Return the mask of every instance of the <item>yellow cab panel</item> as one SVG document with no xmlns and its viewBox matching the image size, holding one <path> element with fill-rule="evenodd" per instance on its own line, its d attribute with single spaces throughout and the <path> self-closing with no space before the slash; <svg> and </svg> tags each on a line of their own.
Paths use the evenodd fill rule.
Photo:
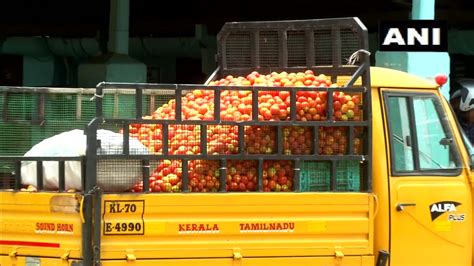
<svg viewBox="0 0 474 266">
<path fill-rule="evenodd" d="M 385 118 L 385 121 L 374 121 L 374 133 L 378 128 L 385 130 L 383 134 L 376 133 L 374 136 L 384 137 L 385 143 L 374 139 L 374 144 L 383 145 L 384 149 L 374 149 L 374 158 L 385 157 L 388 163 L 377 165 L 386 169 L 373 169 L 381 173 L 385 171 L 388 175 L 387 181 L 376 181 L 380 185 L 374 184 L 376 189 L 391 196 L 381 206 L 381 211 L 389 222 L 390 235 L 385 235 L 385 241 L 378 241 L 377 245 L 386 245 L 389 238 L 390 254 L 390 264 L 395 265 L 471 265 L 472 237 L 472 204 L 469 180 L 469 171 L 466 166 L 464 147 L 454 120 L 446 114 L 450 112 L 435 85 L 423 79 L 398 71 L 376 68 L 372 72 L 373 81 L 371 85 L 383 87 L 373 87 L 374 98 L 378 98 L 374 112 L 383 114 L 383 116 L 374 115 L 374 120 Z M 382 224 L 377 223 L 376 229 L 388 228 Z M 387 185 L 389 189 L 385 192 L 381 184 Z M 444 256 L 433 254 L 450 254 Z"/>
</svg>

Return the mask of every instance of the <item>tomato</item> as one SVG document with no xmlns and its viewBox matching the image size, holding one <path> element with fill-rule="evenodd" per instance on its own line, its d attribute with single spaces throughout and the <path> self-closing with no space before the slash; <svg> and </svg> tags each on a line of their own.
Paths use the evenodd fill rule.
<svg viewBox="0 0 474 266">
<path fill-rule="evenodd" d="M 269 167 L 267 171 L 268 171 L 268 176 L 271 177 L 275 176 L 276 174 L 276 169 L 273 167 Z"/>
<path fill-rule="evenodd" d="M 255 71 L 246 76 L 237 77 L 230 75 L 209 84 L 220 86 L 230 85 L 283 86 L 324 86 L 322 87 L 335 86 L 328 77 L 322 74 L 316 76 L 312 70 L 296 73 L 276 72 L 266 75 L 261 74 Z M 248 121 L 252 119 L 252 90 L 221 90 L 220 109 L 220 119 L 231 121 Z M 288 120 L 290 112 L 290 91 L 258 91 L 258 120 L 275 121 Z M 168 125 L 168 145 L 170 154 L 190 155 L 200 153 L 200 127 L 193 125 Z M 210 90 L 196 89 L 182 97 L 182 118 L 189 120 L 214 120 L 214 92 Z M 327 91 L 297 91 L 296 116 L 299 121 L 326 120 Z M 219 163 L 212 161 L 190 161 L 188 166 L 190 181 L 189 186 L 191 191 L 216 191 L 219 187 Z M 244 152 L 251 154 L 272 154 L 276 149 L 276 127 L 246 126 L 244 130 Z M 208 126 L 207 138 L 208 142 L 208 153 L 213 154 L 234 154 L 239 152 L 238 127 L 218 126 Z M 234 162 L 228 164 L 228 175 L 226 181 L 226 189 L 234 191 L 243 191 L 243 184 L 246 192 L 256 189 L 257 178 L 256 167 L 249 162 Z M 150 189 L 156 191 L 155 187 L 167 192 L 180 190 L 181 165 L 179 161 L 165 161 L 153 171 L 150 180 Z M 292 169 L 288 162 L 265 162 L 263 185 L 264 191 L 286 191 L 291 190 Z M 309 128 L 299 127 L 284 127 L 283 132 L 283 154 L 311 154 L 313 134 Z M 360 95 L 347 95 L 341 92 L 334 92 L 333 97 L 334 116 L 336 120 L 360 120 L 362 115 L 360 108 Z M 129 126 L 130 136 L 139 139 L 152 153 L 162 153 L 162 126 L 155 124 L 133 124 Z M 320 146 L 313 148 L 325 154 L 338 154 L 347 147 L 347 135 L 343 130 L 335 131 L 320 127 Z M 171 100 L 143 119 L 174 119 L 176 104 L 175 100 Z M 270 180 L 277 181 L 283 177 L 287 177 L 286 183 L 281 180 L 275 184 L 270 184 Z M 141 191 L 138 183 L 131 190 Z M 357 150 L 361 150 L 361 145 L 357 145 Z M 171 188 L 164 183 L 171 184 Z"/>
<path fill-rule="evenodd" d="M 276 185 L 276 182 L 272 180 L 270 182 L 269 180 L 268 187 L 271 191 L 272 190 L 275 189 Z"/>
<path fill-rule="evenodd" d="M 287 184 L 288 180 L 289 179 L 285 176 L 280 176 L 282 177 L 278 177 L 278 184 L 283 185 Z"/>
<path fill-rule="evenodd" d="M 350 109 L 349 108 L 347 104 L 343 104 L 340 109 L 343 114 L 348 113 L 346 112 Z"/>
<path fill-rule="evenodd" d="M 245 189 L 247 189 L 245 184 L 243 183 L 239 183 L 238 185 L 238 189 L 237 187 L 236 191 L 240 191 L 242 192 L 247 190 Z"/>
<path fill-rule="evenodd" d="M 280 108 L 277 104 L 273 104 L 270 109 L 271 116 L 272 115 L 279 115 L 280 113 Z"/>
<path fill-rule="evenodd" d="M 255 190 L 255 184 L 251 181 L 250 180 L 247 184 L 247 190 L 251 191 Z"/>
</svg>

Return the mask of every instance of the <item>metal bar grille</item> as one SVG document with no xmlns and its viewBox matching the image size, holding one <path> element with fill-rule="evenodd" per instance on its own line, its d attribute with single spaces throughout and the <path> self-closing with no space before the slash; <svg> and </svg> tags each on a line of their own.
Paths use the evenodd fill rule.
<svg viewBox="0 0 474 266">
<path fill-rule="evenodd" d="M 252 63 L 251 48 L 252 46 L 251 41 L 251 33 L 243 31 L 230 32 L 227 37 L 228 43 L 225 47 L 226 53 L 225 55 L 226 59 L 226 64 L 223 68 L 245 67 L 249 68 L 252 67 Z"/>
<path fill-rule="evenodd" d="M 313 129 L 313 153 L 314 155 L 318 155 L 319 153 L 319 126 L 314 126 Z"/>
<path fill-rule="evenodd" d="M 283 139 L 282 126 L 277 126 L 276 132 L 276 136 L 277 144 L 276 142 L 277 148 L 277 153 L 278 155 L 282 155 L 283 153 Z"/>
<path fill-rule="evenodd" d="M 349 143 L 349 154 L 337 155 L 324 155 L 319 152 L 319 131 L 324 127 L 347 127 L 351 139 L 355 127 L 364 127 L 370 135 L 370 107 L 368 67 L 342 67 L 342 58 L 357 48 L 365 48 L 366 42 L 360 40 L 361 33 L 365 32 L 356 19 L 347 19 L 339 21 L 322 20 L 299 22 L 279 22 L 267 24 L 255 23 L 234 24 L 224 28 L 220 34 L 219 49 L 220 71 L 216 72 L 215 78 L 229 74 L 248 73 L 249 68 L 258 68 L 261 73 L 281 70 L 298 71 L 309 68 L 316 72 L 330 75 L 332 80 L 342 74 L 352 76 L 352 81 L 362 76 L 362 86 L 353 86 L 346 88 L 329 88 L 231 87 L 165 84 L 100 83 L 95 94 L 96 106 L 96 116 L 104 119 L 100 121 L 101 127 L 120 128 L 124 134 L 123 141 L 124 149 L 117 154 L 99 155 L 88 157 L 88 167 L 93 161 L 104 160 L 172 160 L 182 170 L 184 191 L 188 191 L 188 167 L 191 160 L 218 160 L 220 164 L 219 173 L 220 191 L 226 188 L 222 173 L 226 173 L 227 160 L 252 160 L 257 162 L 257 191 L 263 191 L 264 178 L 262 174 L 267 161 L 287 160 L 292 162 L 294 183 L 293 190 L 297 190 L 300 172 L 298 164 L 313 160 L 331 162 L 331 171 L 335 168 L 336 162 L 347 160 L 371 160 L 365 153 L 371 150 L 366 146 L 363 154 L 353 155 L 353 143 Z M 228 121 L 221 118 L 221 94 L 225 90 L 252 90 L 252 108 L 250 121 Z M 260 121 L 259 116 L 259 94 L 263 91 L 290 91 L 290 115 L 287 121 Z M 296 111 L 297 91 L 314 91 L 327 93 L 327 116 L 321 121 L 298 121 Z M 360 92 L 363 96 L 364 121 L 334 121 L 332 92 Z M 198 90 L 209 90 L 213 96 L 213 118 L 199 121 L 186 120 L 183 114 L 184 106 L 183 98 L 189 91 Z M 130 126 L 155 123 L 152 130 L 161 130 L 161 151 L 155 150 L 149 154 L 132 154 L 129 139 L 138 136 L 130 132 Z M 304 126 L 312 129 L 313 146 L 310 154 L 284 154 L 282 144 L 282 128 Z M 254 127 L 265 128 L 272 127 L 277 140 L 276 145 L 266 153 L 249 153 L 245 147 L 246 129 Z M 118 99 L 126 94 L 135 99 L 132 116 L 125 118 L 117 118 L 117 100 L 111 116 L 104 106 L 107 102 L 107 93 L 120 91 Z M 211 149 L 208 131 L 217 126 L 221 127 L 219 135 L 236 134 L 238 142 L 236 151 L 216 152 L 207 152 Z M 199 154 L 190 153 L 189 149 L 175 152 L 172 141 L 174 135 L 192 131 L 200 137 L 194 138 L 187 137 L 180 142 L 195 142 L 200 149 Z M 151 116 L 143 117 L 143 110 L 153 110 L 154 105 L 165 95 L 162 102 L 158 102 L 158 106 L 167 103 L 172 110 L 168 119 L 155 119 Z M 86 182 L 86 188 L 92 188 L 96 183 L 96 164 L 87 170 L 91 180 Z M 143 169 L 143 188 L 146 192 L 150 174 Z M 331 189 L 337 189 L 336 173 L 331 173 Z M 94 139 L 92 135 L 98 129 L 88 128 L 88 141 Z M 154 95 L 148 104 L 142 99 L 147 95 Z M 149 138 L 144 140 L 148 143 L 154 141 L 146 131 L 142 133 Z M 361 63 L 368 63 L 368 57 L 362 56 Z M 319 65 L 328 61 L 329 65 L 321 67 Z M 367 140 L 363 145 L 369 145 Z M 92 152 L 89 147 L 88 154 Z"/>
<path fill-rule="evenodd" d="M 101 265 L 101 229 L 102 225 L 100 221 L 101 221 L 101 217 L 102 213 L 101 211 L 102 207 L 102 193 L 100 189 L 99 189 L 94 192 L 93 197 L 94 208 L 93 211 L 94 217 L 93 230 L 94 234 L 93 241 L 93 250 L 92 248 L 93 255 L 94 265 L 99 266 L 97 265 Z"/>
<path fill-rule="evenodd" d="M 306 66 L 306 55 L 305 46 L 306 48 L 305 41 L 306 38 L 305 31 L 287 31 L 287 36 L 288 62 L 288 66 Z"/>
<path fill-rule="evenodd" d="M 14 189 L 16 190 L 20 190 L 21 186 L 21 161 L 16 161 L 15 164 L 15 184 Z"/>
<path fill-rule="evenodd" d="M 58 173 L 59 181 L 59 191 L 64 191 L 65 189 L 65 161 L 59 161 Z"/>
<path fill-rule="evenodd" d="M 149 190 L 149 185 L 150 169 L 150 161 L 148 160 L 142 160 L 142 174 L 143 190 L 144 192 L 148 192 Z"/>
<path fill-rule="evenodd" d="M 163 132 L 162 130 L 163 138 L 162 142 L 163 148 L 163 155 L 168 155 L 169 148 L 168 145 L 169 136 L 168 131 L 168 124 L 163 124 Z"/>
<path fill-rule="evenodd" d="M 36 167 L 37 171 L 36 175 L 37 179 L 37 188 L 39 191 L 43 190 L 43 165 L 42 161 L 36 161 Z"/>
<path fill-rule="evenodd" d="M 357 18 L 344 18 L 340 19 L 330 19 L 295 21 L 236 22 L 226 23 L 218 35 L 218 64 L 224 70 L 244 68 L 279 67 L 297 66 L 312 67 L 324 65 L 338 66 L 345 63 L 351 54 L 360 49 L 367 49 L 364 43 L 360 41 L 366 29 Z"/>
<path fill-rule="evenodd" d="M 244 154 L 244 149 L 245 151 L 244 143 L 246 142 L 242 141 L 245 139 L 244 131 L 244 127 L 243 125 L 239 125 L 238 127 L 238 131 L 239 147 L 239 154 Z"/>
<path fill-rule="evenodd" d="M 305 30 L 305 39 L 307 40 L 305 43 L 306 64 L 307 67 L 310 67 L 315 65 L 315 55 L 313 47 L 314 47 L 314 32 L 310 30 Z"/>
<path fill-rule="evenodd" d="M 129 140 L 130 136 L 129 127 L 128 125 L 130 124 L 125 124 L 125 126 L 123 128 L 123 152 L 125 155 L 129 155 L 130 153 L 130 145 Z"/>
<path fill-rule="evenodd" d="M 262 190 L 263 192 L 263 159 L 259 158 L 261 159 L 258 159 L 257 172 L 257 190 L 261 192 Z"/>
<path fill-rule="evenodd" d="M 222 192 L 226 192 L 226 186 L 227 168 L 227 161 L 223 159 L 221 161 L 220 159 L 219 176 L 220 187 L 219 191 Z"/>
<path fill-rule="evenodd" d="M 140 89 L 136 89 L 136 96 L 135 94 L 136 100 L 136 118 L 139 119 L 143 116 L 142 111 L 143 108 L 142 107 L 143 104 L 142 99 L 142 90 Z M 179 96 L 178 98 L 178 102 L 179 102 Z M 178 115 L 178 119 L 179 121 L 179 117 Z M 178 103 L 176 104 L 178 105 Z"/>
<path fill-rule="evenodd" d="M 176 91 L 176 97 L 175 95 L 176 103 L 176 119 L 177 121 L 181 121 L 182 119 L 182 97 L 181 99 L 182 92 L 181 88 L 177 88 Z"/>
<path fill-rule="evenodd" d="M 304 162 L 319 161 L 330 162 L 330 188 L 335 191 L 340 190 L 340 183 L 338 179 L 337 161 L 364 161 L 368 160 L 366 148 L 361 154 L 353 154 L 353 142 L 348 141 L 350 146 L 340 155 L 327 155 L 326 151 L 320 152 L 319 142 L 320 138 L 320 130 L 326 130 L 323 128 L 344 127 L 349 139 L 354 137 L 352 130 L 356 127 L 366 128 L 370 126 L 366 115 L 359 121 L 335 121 L 335 116 L 333 110 L 333 93 L 359 93 L 365 96 L 369 91 L 367 87 L 361 86 L 320 88 L 298 87 L 253 87 L 231 86 L 173 85 L 154 85 L 153 89 L 167 88 L 188 93 L 198 90 L 197 95 L 211 95 L 216 97 L 209 100 L 213 105 L 213 117 L 207 120 L 188 120 L 183 117 L 179 120 L 175 118 L 165 119 L 155 119 L 143 118 L 138 120 L 105 118 L 104 124 L 122 124 L 126 126 L 136 124 L 155 124 L 162 127 L 163 145 L 161 153 L 145 155 L 129 155 L 125 157 L 121 154 L 99 156 L 99 160 L 128 159 L 169 160 L 178 162 L 178 167 L 184 168 L 183 163 L 193 160 L 220 161 L 226 161 L 230 160 L 239 161 L 248 160 L 258 162 L 256 174 L 256 190 L 264 191 L 264 181 L 269 182 L 263 175 L 268 161 L 292 161 L 293 169 L 292 179 L 294 183 L 291 189 L 297 191 L 303 183 L 297 180 L 299 175 L 308 174 L 298 169 L 296 161 Z M 259 117 L 259 94 L 267 91 L 286 91 L 290 93 L 289 99 L 290 113 L 288 120 L 278 121 L 262 121 Z M 231 91 L 251 91 L 251 119 L 247 121 L 230 121 L 222 118 L 221 101 L 222 93 Z M 297 93 L 306 91 L 313 92 L 322 92 L 326 93 L 327 116 L 318 121 L 298 121 L 296 113 Z M 282 128 L 289 127 L 296 127 L 311 128 L 311 140 L 313 140 L 310 154 L 288 154 L 282 150 Z M 267 127 L 273 128 L 276 139 L 276 145 L 266 153 L 260 150 L 255 153 L 249 152 L 246 145 L 247 128 L 263 128 Z M 200 129 L 194 133 L 199 132 L 199 137 L 192 140 L 187 136 L 187 141 L 198 141 L 201 152 L 188 154 L 185 150 L 180 154 L 170 149 L 171 129 L 174 135 L 196 127 Z M 211 134 L 219 134 L 223 135 L 234 134 L 237 138 L 234 151 L 216 152 L 215 146 L 209 146 Z M 369 70 L 363 66 L 351 67 L 352 75 L 362 76 Z M 221 167 L 219 173 L 219 191 L 224 191 L 224 181 L 221 176 L 225 168 Z M 369 108 L 370 99 L 363 97 L 363 111 Z M 107 83 L 104 88 L 114 88 L 114 83 Z M 175 93 L 176 97 L 180 98 L 183 93 Z M 153 86 L 147 86 L 147 89 L 152 90 Z M 179 191 L 188 191 L 187 187 Z M 234 127 L 236 128 L 235 133 L 231 133 Z M 368 81 L 364 77 L 363 84 Z M 352 77 L 354 81 L 358 77 Z M 227 149 L 225 145 L 221 148 Z M 219 130 L 214 130 L 218 126 Z"/>
<path fill-rule="evenodd" d="M 258 121 L 258 90 L 255 88 L 253 88 L 252 93 L 252 120 L 254 121 Z"/>
<path fill-rule="evenodd" d="M 332 46 L 332 65 L 336 66 L 341 65 L 341 46 L 342 46 L 341 42 L 340 29 L 338 28 L 333 28 L 331 32 L 331 34 L 332 42 L 331 40 Z"/>
<path fill-rule="evenodd" d="M 300 175 L 301 170 L 300 167 L 300 160 L 297 159 L 293 161 L 294 165 L 293 171 L 294 173 L 293 179 L 295 184 L 293 187 L 294 192 L 295 191 L 299 191 Z"/>
<path fill-rule="evenodd" d="M 201 153 L 203 154 L 207 154 L 207 144 L 206 146 L 207 140 L 207 126 L 205 125 L 201 125 L 200 128 L 200 137 Z"/>
<path fill-rule="evenodd" d="M 290 117 L 292 121 L 295 121 L 296 119 L 297 106 L 296 105 L 296 90 L 291 90 L 290 93 Z"/>
<path fill-rule="evenodd" d="M 259 33 L 256 31 L 255 31 L 251 33 L 251 49 L 252 53 L 251 60 L 252 67 L 257 68 L 260 64 L 260 50 Z"/>
<path fill-rule="evenodd" d="M 281 30 L 277 33 L 279 33 L 279 39 L 278 37 L 279 43 L 280 63 L 279 67 L 283 67 L 284 68 L 288 67 L 288 57 L 287 38 L 287 32 L 283 30 Z"/>
<path fill-rule="evenodd" d="M 279 39 L 279 33 L 276 31 L 261 31 L 259 35 L 259 41 L 260 61 L 258 65 L 260 67 L 278 67 L 280 64 L 279 59 L 280 61 L 280 52 L 278 37 Z"/>
<path fill-rule="evenodd" d="M 347 63 L 350 56 L 356 51 L 362 48 L 360 45 L 360 40 L 357 35 L 357 31 L 353 29 L 345 28 L 339 30 L 340 38 L 341 48 L 340 46 L 341 54 L 341 60 L 342 65 Z"/>
<path fill-rule="evenodd" d="M 182 160 L 182 182 L 183 192 L 189 192 L 188 186 L 189 182 L 188 164 L 188 161 L 186 160 Z"/>
<path fill-rule="evenodd" d="M 361 161 L 367 159 L 365 155 L 320 155 L 318 158 L 313 155 L 293 155 L 289 156 L 284 154 L 283 155 L 273 154 L 252 154 L 246 153 L 242 155 L 240 154 L 222 154 L 206 155 L 202 154 L 196 155 L 182 155 L 178 154 L 168 155 L 130 155 L 125 158 L 132 160 L 141 160 L 145 159 L 154 160 L 215 160 L 219 159 L 238 160 L 256 160 L 260 159 L 269 160 L 293 160 L 295 159 L 306 160 L 355 160 Z M 115 160 L 124 159 L 124 155 L 117 154 L 115 155 L 99 155 L 98 157 L 102 160 Z"/>
<path fill-rule="evenodd" d="M 332 53 L 328 52 L 332 50 L 331 31 L 330 29 L 318 29 L 313 32 L 314 45 L 313 48 L 314 54 L 315 60 L 314 58 L 315 63 L 314 64 L 318 66 L 325 66 L 332 65 Z"/>
<path fill-rule="evenodd" d="M 83 263 L 86 265 L 93 265 L 93 246 L 92 242 L 93 232 L 93 224 L 92 207 L 93 201 L 91 193 L 85 193 L 83 200 L 83 208 L 84 218 L 85 222 L 82 225 L 82 251 Z M 101 220 L 99 220 L 95 222 L 97 223 Z"/>
</svg>

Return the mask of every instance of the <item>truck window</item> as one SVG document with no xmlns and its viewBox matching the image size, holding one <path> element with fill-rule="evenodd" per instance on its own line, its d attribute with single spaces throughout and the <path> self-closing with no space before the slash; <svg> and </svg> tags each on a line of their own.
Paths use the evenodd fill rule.
<svg viewBox="0 0 474 266">
<path fill-rule="evenodd" d="M 457 148 L 454 144 L 451 131 L 448 125 L 447 118 L 436 95 L 430 94 L 417 94 L 407 95 L 387 94 L 385 100 L 387 107 L 388 120 L 389 124 L 392 168 L 393 175 L 423 175 L 427 172 L 435 173 L 446 173 L 446 171 L 456 174 L 460 168 L 460 157 Z"/>
<path fill-rule="evenodd" d="M 465 130 L 462 130 L 457 120 L 457 125 L 463 140 L 463 142 L 470 157 L 470 165 L 471 171 L 474 171 L 474 148 L 471 143 L 469 139 L 466 135 L 464 131 Z"/>
<path fill-rule="evenodd" d="M 408 102 L 406 97 L 389 97 L 390 119 L 390 124 L 392 140 L 392 149 L 394 149 L 393 153 L 397 155 L 394 159 L 395 159 L 394 165 L 395 171 L 399 172 L 410 171 L 414 170 L 414 162 L 413 153 L 410 141 L 412 139 L 412 135 L 411 130 L 409 125 L 408 114 Z"/>
</svg>

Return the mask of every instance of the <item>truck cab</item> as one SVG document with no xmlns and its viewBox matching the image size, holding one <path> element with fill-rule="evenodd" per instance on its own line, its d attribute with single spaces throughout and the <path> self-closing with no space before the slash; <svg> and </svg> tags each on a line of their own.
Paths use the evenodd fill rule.
<svg viewBox="0 0 474 266">
<path fill-rule="evenodd" d="M 374 191 L 378 197 L 380 205 L 376 220 L 375 231 L 385 233 L 376 238 L 376 245 L 390 250 L 390 265 L 470 265 L 472 258 L 472 219 L 470 215 L 472 208 L 472 191 L 470 157 L 466 145 L 471 145 L 463 140 L 462 133 L 448 103 L 435 83 L 403 72 L 380 68 L 372 68 L 372 85 L 374 133 L 373 143 L 374 147 L 374 175 Z"/>
<path fill-rule="evenodd" d="M 31 108 L 47 115 L 50 103 L 64 95 L 82 109 L 72 111 L 75 118 L 84 111 L 95 115 L 83 124 L 61 121 L 61 125 L 86 128 L 87 148 L 82 156 L 0 156 L 0 166 L 11 167 L 13 184 L 0 189 L 0 265 L 358 265 L 473 265 L 473 245 L 471 148 L 464 138 L 449 105 L 435 82 L 400 71 L 370 66 L 367 50 L 367 28 L 356 18 L 299 21 L 227 23 L 219 35 L 219 67 L 204 85 L 191 84 L 149 84 L 101 83 L 95 89 L 63 91 L 45 87 L 32 90 L 2 88 L 2 102 L 32 94 L 38 105 Z M 228 86 L 216 85 L 217 81 L 229 82 L 236 75 L 248 81 L 255 76 L 248 70 L 256 68 L 263 79 L 273 72 L 303 72 L 308 69 L 323 76 L 325 85 L 306 87 L 292 85 L 273 87 L 253 85 Z M 140 169 L 141 184 L 127 191 L 110 191 L 98 185 L 100 179 L 120 184 L 131 166 Z M 232 92 L 249 100 L 248 120 L 226 119 L 228 107 L 224 103 Z M 123 147 L 113 153 L 98 152 L 102 146 L 97 134 L 100 128 L 122 133 Z M 266 113 L 260 114 L 263 98 L 273 100 L 283 95 L 288 99 L 286 112 L 277 114 L 280 120 L 266 119 Z M 358 97 L 360 116 L 338 114 L 336 98 L 342 99 L 341 93 Z M 72 160 L 81 165 L 82 189 L 68 192 L 65 169 Z M 325 98 L 325 111 L 311 117 L 307 116 L 298 96 Z M 36 162 L 36 189 L 22 189 L 22 161 Z M 56 122 L 46 119 L 45 124 L 3 119 L 4 128 L 32 125 L 31 131 L 57 132 L 59 127 L 46 128 Z M 52 190 L 42 186 L 48 160 L 56 162 L 59 188 Z M 328 148 L 328 136 L 336 131 L 344 136 L 339 144 L 348 145 L 337 152 Z M 130 139 L 138 139 L 149 148 L 150 154 L 132 154 L 130 147 Z M 288 137 L 300 137 L 311 144 L 307 154 L 300 146 L 292 147 Z M 267 133 L 265 142 L 258 142 L 258 149 L 274 140 L 274 145 L 257 150 L 249 137 Z M 234 188 L 236 176 L 255 179 L 255 184 Z M 207 99 L 206 106 L 193 113 L 191 99 Z M 358 64 L 342 65 L 342 59 L 353 54 L 360 56 Z M 269 185 L 277 169 L 282 170 L 279 187 Z M 213 146 L 215 134 L 231 142 Z M 187 117 L 202 112 L 211 117 L 201 120 Z M 1 117 L 12 118 L 6 103 Z M 94 102 L 81 102 L 86 93 Z M 12 131 L 0 139 L 15 138 Z M 157 110 L 167 113 L 165 120 Z"/>
</svg>

